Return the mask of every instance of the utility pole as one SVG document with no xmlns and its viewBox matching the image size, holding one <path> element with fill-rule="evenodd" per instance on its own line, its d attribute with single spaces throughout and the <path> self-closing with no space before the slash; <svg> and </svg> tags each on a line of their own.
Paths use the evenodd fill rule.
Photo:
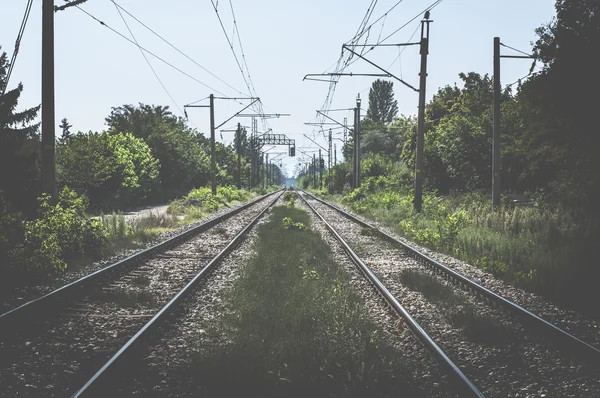
<svg viewBox="0 0 600 398">
<path fill-rule="evenodd" d="M 335 143 L 334 146 L 334 166 L 337 166 L 337 148 Z"/>
<path fill-rule="evenodd" d="M 241 167 L 241 147 L 242 149 L 241 140 L 241 125 L 242 124 L 238 123 L 237 130 L 237 157 L 238 183 L 238 189 L 241 189 L 242 172 Z"/>
<path fill-rule="evenodd" d="M 345 116 L 344 120 L 344 124 L 343 122 L 344 127 L 343 132 L 343 142 L 346 143 L 347 139 L 347 119 Z"/>
<path fill-rule="evenodd" d="M 329 148 L 328 155 L 328 165 L 327 176 L 330 178 L 327 178 L 328 186 L 328 190 L 331 195 L 331 180 L 330 176 L 331 168 L 332 146 L 332 131 L 333 130 L 329 129 L 328 142 L 329 143 L 328 150 Z"/>
<path fill-rule="evenodd" d="M 499 206 L 501 203 L 500 193 L 501 189 L 501 155 L 500 140 L 501 130 L 500 132 L 501 106 L 500 59 L 500 37 L 494 37 L 494 53 L 493 66 L 494 70 L 493 93 L 493 112 L 493 132 L 492 155 L 492 202 L 493 206 Z"/>
<path fill-rule="evenodd" d="M 354 136 L 354 152 L 355 174 L 355 178 L 354 187 L 355 189 L 360 187 L 360 174 L 361 170 L 360 165 L 361 160 L 360 141 L 360 108 L 361 104 L 360 93 L 356 100 L 356 107 L 354 110 L 355 123 Z"/>
<path fill-rule="evenodd" d="M 209 99 L 210 97 L 210 117 L 211 139 L 211 186 L 212 194 L 216 196 L 216 186 L 217 188 L 216 179 L 216 159 L 215 136 L 215 127 L 214 104 L 214 94 L 210 94 Z"/>
<path fill-rule="evenodd" d="M 421 56 L 420 79 L 419 94 L 418 117 L 418 127 L 416 145 L 415 180 L 414 208 L 416 212 L 420 212 L 422 208 L 423 174 L 424 160 L 423 162 L 424 140 L 424 133 L 425 125 L 424 120 L 425 112 L 426 90 L 427 68 L 428 45 L 429 39 L 429 24 L 433 21 L 429 20 L 430 13 L 427 11 L 421 25 L 421 33 L 420 52 Z"/>
<path fill-rule="evenodd" d="M 261 159 L 260 163 L 261 163 L 260 167 L 261 171 L 259 171 L 260 180 L 260 184 L 261 184 L 263 189 L 265 188 L 264 169 L 264 158 L 265 154 L 263 152 L 261 155 Z M 268 154 L 267 157 L 268 159 Z"/>
<path fill-rule="evenodd" d="M 55 159 L 55 97 L 54 74 L 54 0 L 43 0 L 43 17 L 42 21 L 43 25 L 42 44 L 42 148 L 41 153 L 42 191 L 51 196 L 51 202 L 56 203 L 57 197 Z"/>
<path fill-rule="evenodd" d="M 268 188 L 268 167 L 269 159 L 269 155 L 267 152 L 266 157 L 266 161 L 264 165 L 263 166 L 263 187 L 267 186 Z"/>
<path fill-rule="evenodd" d="M 316 188 L 316 162 L 315 155 L 313 152 L 313 188 Z"/>
<path fill-rule="evenodd" d="M 321 149 L 319 149 L 319 162 L 320 180 L 320 189 L 324 188 L 323 187 L 323 169 L 322 164 L 323 166 L 324 161 L 322 157 Z"/>
</svg>

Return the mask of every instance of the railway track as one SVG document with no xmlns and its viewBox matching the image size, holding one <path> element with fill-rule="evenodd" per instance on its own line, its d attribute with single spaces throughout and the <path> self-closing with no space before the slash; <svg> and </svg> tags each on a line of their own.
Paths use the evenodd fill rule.
<svg viewBox="0 0 600 398">
<path fill-rule="evenodd" d="M 511 301 L 497 294 L 347 212 L 306 192 L 302 192 L 301 197 L 307 205 L 341 244 L 348 255 L 393 309 L 452 377 L 461 396 L 531 396 L 564 396 L 591 397 L 600 395 L 600 379 L 597 372 L 600 356 L 599 350 Z M 473 324 L 463 329 L 449 325 L 442 318 L 456 320 L 458 315 L 465 315 L 465 309 Z M 487 336 L 468 335 L 469 328 L 474 328 Z M 489 327 L 482 327 L 481 320 L 493 322 Z M 440 290 L 447 297 L 439 297 Z M 446 299 L 451 304 L 443 304 Z"/>
<path fill-rule="evenodd" d="M 74 393 L 78 396 L 98 396 L 93 393 L 105 378 L 110 378 L 130 352 L 135 352 L 139 343 L 176 311 L 183 300 L 218 264 L 222 257 L 234 248 L 257 221 L 283 194 L 279 191 L 260 198 L 184 232 L 170 239 L 69 284 L 58 290 L 21 306 L 0 316 L 1 341 L 0 346 L 0 396 L 68 396 Z"/>
</svg>

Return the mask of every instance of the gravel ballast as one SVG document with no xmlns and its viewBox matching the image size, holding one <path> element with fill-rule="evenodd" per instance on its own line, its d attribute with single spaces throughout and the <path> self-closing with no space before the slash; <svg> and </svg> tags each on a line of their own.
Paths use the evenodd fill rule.
<svg viewBox="0 0 600 398">
<path fill-rule="evenodd" d="M 593 397 L 600 396 L 600 379 L 597 372 L 590 368 L 587 364 L 556 351 L 552 343 L 530 333 L 516 320 L 484 303 L 480 298 L 452 285 L 437 276 L 393 245 L 376 236 L 365 235 L 362 227 L 336 211 L 307 197 L 310 202 L 359 254 L 363 260 L 378 276 L 386 286 L 425 329 L 438 344 L 487 397 Z M 580 320 L 567 329 L 576 330 L 595 329 L 593 322 L 583 321 L 581 317 L 553 306 L 544 307 L 544 300 L 529 293 L 510 287 L 477 269 L 454 259 L 423 249 L 429 255 L 479 283 L 553 321 L 555 317 L 561 317 L 563 327 L 566 319 Z M 429 299 L 417 289 L 411 289 L 402 282 L 402 274 L 409 270 L 432 279 L 442 286 L 447 286 L 454 296 L 452 305 Z M 456 326 L 454 319 L 467 308 L 476 313 L 476 318 L 492 322 L 494 327 L 486 330 L 505 330 L 507 335 L 496 336 L 496 340 L 482 336 L 469 336 L 465 328 Z M 516 297 L 526 301 L 513 300 Z M 532 309 L 531 302 L 536 303 Z"/>
<path fill-rule="evenodd" d="M 144 261 L 129 272 L 94 292 L 58 314 L 17 336 L 11 342 L 5 341 L 0 343 L 0 396 L 69 396 L 80 386 L 123 344 L 208 262 L 219 252 L 263 209 L 271 202 L 272 198 L 267 199 L 244 210 L 184 243 Z"/>
</svg>

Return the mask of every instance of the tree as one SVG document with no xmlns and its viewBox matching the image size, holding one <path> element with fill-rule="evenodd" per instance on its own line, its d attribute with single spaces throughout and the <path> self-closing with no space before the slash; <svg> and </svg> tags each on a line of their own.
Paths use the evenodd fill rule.
<svg viewBox="0 0 600 398">
<path fill-rule="evenodd" d="M 34 123 L 39 111 L 40 106 L 21 111 L 17 111 L 18 102 L 24 86 L 20 82 L 15 89 L 7 89 L 4 95 L 0 97 L 0 191 L 4 191 L 6 199 L 17 209 L 31 215 L 37 207 L 37 198 L 39 191 L 40 170 L 39 165 L 39 157 L 40 141 L 38 135 L 39 123 Z M 6 52 L 1 52 L 0 57 L 0 93 L 6 88 L 7 70 L 9 66 Z"/>
<path fill-rule="evenodd" d="M 63 118 L 59 127 L 60 128 L 62 129 L 62 134 L 60 138 L 58 139 L 59 145 L 59 146 L 63 146 L 67 144 L 71 136 L 71 132 L 68 130 L 73 126 L 68 123 L 67 118 Z"/>
<path fill-rule="evenodd" d="M 208 140 L 194 130 L 187 127 L 184 120 L 176 117 L 169 111 L 168 107 L 147 105 L 140 103 L 139 106 L 127 105 L 112 108 L 111 113 L 106 119 L 111 134 L 117 134 L 121 132 L 131 132 L 134 136 L 144 139 L 151 148 L 153 156 L 159 160 L 161 164 L 158 189 L 153 194 L 151 199 L 158 201 L 163 201 L 186 194 L 190 189 L 205 185 L 209 180 L 209 173 Z"/>
<path fill-rule="evenodd" d="M 600 137 L 597 133 L 597 96 L 600 89 L 600 76 L 596 68 L 600 61 L 597 50 L 600 45 L 600 3 L 596 0 L 556 0 L 557 18 L 552 22 L 535 30 L 539 36 L 533 51 L 537 59 L 543 63 L 543 71 L 524 83 L 519 94 L 519 100 L 522 105 L 525 123 L 527 127 L 522 143 L 529 167 L 525 175 L 531 180 L 547 186 L 557 193 L 562 201 L 589 209 L 597 209 L 596 203 L 600 190 L 600 178 L 596 170 L 600 169 Z"/>
<path fill-rule="evenodd" d="M 84 134 L 79 133 L 71 138 L 66 146 L 57 155 L 59 182 L 64 185 L 85 190 L 93 206 L 107 209 L 126 207 L 142 203 L 152 189 L 156 186 L 159 170 L 159 161 L 152 156 L 151 148 L 141 139 L 135 137 L 131 134 L 110 134 L 105 132 Z"/>
<path fill-rule="evenodd" d="M 373 83 L 369 93 L 369 106 L 366 117 L 370 120 L 376 123 L 390 123 L 396 116 L 398 112 L 398 107 L 397 102 L 394 98 L 393 87 L 393 82 L 377 79 Z"/>
</svg>

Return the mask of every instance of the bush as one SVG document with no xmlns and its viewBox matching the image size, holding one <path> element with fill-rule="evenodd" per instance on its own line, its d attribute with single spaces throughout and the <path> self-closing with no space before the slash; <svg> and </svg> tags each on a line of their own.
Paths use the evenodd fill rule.
<svg viewBox="0 0 600 398">
<path fill-rule="evenodd" d="M 42 196 L 39 200 L 39 218 L 26 224 L 26 239 L 25 244 L 27 253 L 31 255 L 26 260 L 28 267 L 46 269 L 51 266 L 54 270 L 64 271 L 67 261 L 85 257 L 97 258 L 107 243 L 107 234 L 98 220 L 88 219 L 84 216 L 87 205 L 86 199 L 65 187 L 59 194 L 58 203 L 54 206 L 50 204 L 50 196 Z"/>
</svg>

